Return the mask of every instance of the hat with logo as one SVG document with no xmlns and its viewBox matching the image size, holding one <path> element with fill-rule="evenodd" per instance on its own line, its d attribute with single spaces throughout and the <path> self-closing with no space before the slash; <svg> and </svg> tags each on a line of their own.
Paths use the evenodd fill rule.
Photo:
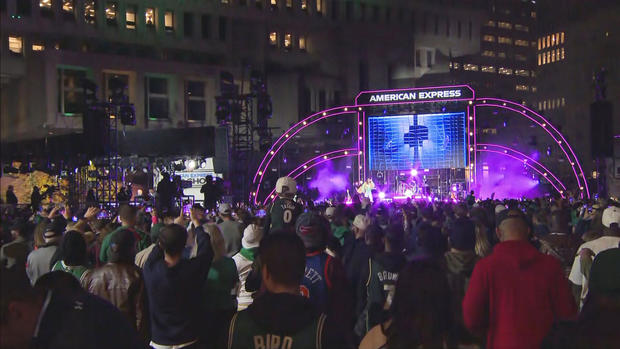
<svg viewBox="0 0 620 349">
<path fill-rule="evenodd" d="M 602 223 L 605 227 L 610 228 L 611 224 L 615 223 L 620 226 L 620 207 L 612 206 L 607 208 L 603 211 L 602 218 Z"/>
<path fill-rule="evenodd" d="M 495 209 L 494 210 L 496 215 L 497 215 L 506 210 L 507 208 L 506 209 L 505 205 L 496 205 Z"/>
<path fill-rule="evenodd" d="M 356 215 L 352 224 L 355 228 L 356 227 L 361 230 L 365 230 L 370 226 L 371 222 L 369 217 L 364 215 L 359 214 L 357 215 Z"/>
<path fill-rule="evenodd" d="M 279 195 L 294 195 L 297 191 L 296 183 L 295 179 L 294 179 L 290 177 L 282 177 L 277 180 L 276 185 L 275 192 Z"/>
<path fill-rule="evenodd" d="M 243 233 L 242 243 L 242 247 L 246 249 L 254 248 L 258 247 L 263 236 L 263 228 L 258 225 L 254 224 L 249 224 L 245 229 Z"/>
<path fill-rule="evenodd" d="M 220 214 L 226 215 L 230 215 L 232 211 L 230 205 L 226 203 L 223 203 L 219 205 L 218 210 Z"/>
<path fill-rule="evenodd" d="M 65 230 L 66 226 L 66 222 L 64 218 L 60 217 L 56 217 L 49 222 L 46 228 L 44 235 L 44 239 L 46 243 L 54 242 L 59 240 L 62 236 L 62 235 Z"/>
<path fill-rule="evenodd" d="M 296 233 L 302 240 L 306 248 L 309 249 L 322 248 L 326 244 L 326 240 L 330 229 L 330 224 L 324 217 L 314 212 L 305 212 L 298 217 L 296 224 Z"/>
</svg>

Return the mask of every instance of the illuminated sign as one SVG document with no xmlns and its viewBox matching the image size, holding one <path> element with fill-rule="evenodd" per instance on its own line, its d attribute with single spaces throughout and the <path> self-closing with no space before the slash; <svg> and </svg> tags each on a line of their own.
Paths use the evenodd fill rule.
<svg viewBox="0 0 620 349">
<path fill-rule="evenodd" d="M 356 99 L 357 105 L 382 104 L 417 102 L 447 101 L 452 100 L 473 100 L 474 96 L 473 90 L 468 86 L 450 86 L 426 88 L 401 90 L 373 91 L 368 91 L 360 93 Z"/>
</svg>

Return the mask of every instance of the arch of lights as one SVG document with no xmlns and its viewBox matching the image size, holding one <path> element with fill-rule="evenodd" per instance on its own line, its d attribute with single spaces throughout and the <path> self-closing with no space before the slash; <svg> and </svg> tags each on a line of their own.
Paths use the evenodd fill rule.
<svg viewBox="0 0 620 349">
<path fill-rule="evenodd" d="M 476 153 L 483 152 L 500 154 L 520 162 L 545 178 L 562 197 L 567 188 L 557 176 L 540 163 L 516 149 L 497 144 L 478 144 L 476 138 L 476 111 L 480 108 L 495 108 L 504 109 L 526 118 L 545 131 L 562 151 L 571 167 L 581 196 L 589 198 L 590 193 L 582 167 L 574 151 L 563 135 L 545 118 L 530 108 L 512 101 L 496 98 L 476 98 L 474 90 L 467 85 L 444 86 L 404 89 L 365 91 L 358 94 L 353 105 L 348 105 L 331 108 L 312 114 L 295 124 L 283 133 L 272 145 L 263 158 L 253 178 L 253 190 L 250 194 L 250 200 L 256 204 L 269 202 L 274 196 L 273 189 L 266 195 L 261 195 L 261 184 L 269 166 L 286 143 L 301 131 L 321 120 L 342 115 L 349 115 L 356 119 L 356 142 L 355 147 L 332 150 L 305 161 L 287 175 L 297 178 L 312 168 L 324 162 L 346 157 L 357 157 L 357 170 L 354 178 L 359 182 L 366 178 L 365 159 L 366 139 L 366 108 L 371 107 L 406 104 L 449 102 L 466 102 L 467 166 L 466 170 L 470 186 L 475 185 L 477 168 Z"/>
</svg>

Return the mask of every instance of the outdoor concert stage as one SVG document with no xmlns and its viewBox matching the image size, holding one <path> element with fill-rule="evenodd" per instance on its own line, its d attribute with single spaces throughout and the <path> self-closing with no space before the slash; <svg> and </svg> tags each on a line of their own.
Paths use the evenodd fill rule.
<svg viewBox="0 0 620 349">
<path fill-rule="evenodd" d="M 329 161 L 345 158 L 353 158 L 351 194 L 369 192 L 361 187 L 370 178 L 374 184 L 374 195 L 380 199 L 394 199 L 419 198 L 444 200 L 466 195 L 470 190 L 479 191 L 478 181 L 482 181 L 484 168 L 477 160 L 480 154 L 499 156 L 510 161 L 516 161 L 548 182 L 555 195 L 564 196 L 565 191 L 572 190 L 588 198 L 590 194 L 581 166 L 574 152 L 562 134 L 541 115 L 523 104 L 503 99 L 478 97 L 469 85 L 454 85 L 392 90 L 365 91 L 358 94 L 353 105 L 335 107 L 310 115 L 287 130 L 275 141 L 262 160 L 253 178 L 253 191 L 249 193 L 251 201 L 257 204 L 267 203 L 274 198 L 273 186 L 262 185 L 273 172 L 274 164 L 283 159 L 279 154 L 290 140 L 318 121 L 333 117 L 352 117 L 356 124 L 355 135 L 356 142 L 350 147 L 339 149 L 324 149 L 317 155 L 297 164 L 286 174 L 297 179 L 311 169 Z M 476 113 L 489 108 L 505 111 L 527 120 L 549 137 L 565 156 L 574 176 L 571 188 L 538 160 L 527 155 L 523 149 L 517 149 L 506 144 L 477 143 Z"/>
</svg>

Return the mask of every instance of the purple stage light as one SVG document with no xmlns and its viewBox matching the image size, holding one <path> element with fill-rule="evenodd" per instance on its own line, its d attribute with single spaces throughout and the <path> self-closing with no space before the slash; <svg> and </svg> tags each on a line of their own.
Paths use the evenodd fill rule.
<svg viewBox="0 0 620 349">
<path fill-rule="evenodd" d="M 384 192 L 379 192 L 378 196 L 380 200 L 384 200 L 386 196 L 386 193 Z"/>
<path fill-rule="evenodd" d="M 418 175 L 418 173 L 417 169 L 411 169 L 410 174 L 410 175 L 414 177 Z"/>
</svg>

